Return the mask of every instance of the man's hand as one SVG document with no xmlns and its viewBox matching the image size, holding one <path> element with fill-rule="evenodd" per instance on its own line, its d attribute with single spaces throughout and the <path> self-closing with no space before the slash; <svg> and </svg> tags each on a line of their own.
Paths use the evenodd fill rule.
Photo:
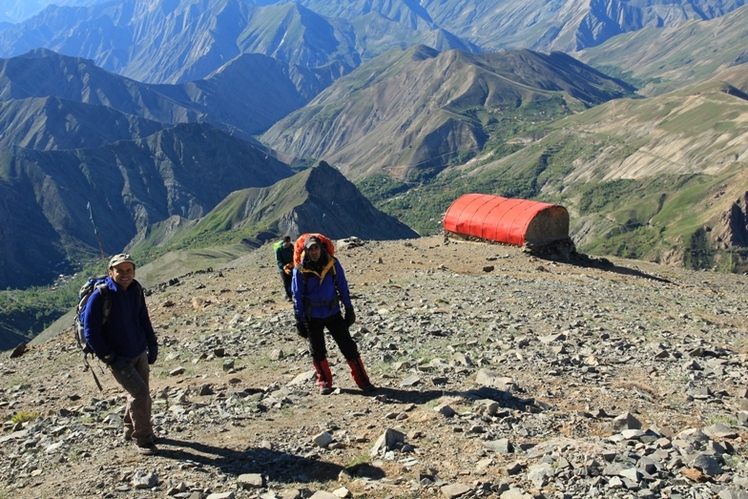
<svg viewBox="0 0 748 499">
<path fill-rule="evenodd" d="M 149 365 L 150 364 L 154 364 L 157 358 L 158 354 L 158 344 L 154 342 L 154 343 L 148 345 L 148 352 L 147 356 Z"/>
<path fill-rule="evenodd" d="M 308 328 L 306 324 L 300 321 L 297 321 L 296 324 L 297 333 L 300 337 L 304 338 L 308 338 Z"/>
<path fill-rule="evenodd" d="M 346 308 L 345 310 L 345 314 L 344 319 L 347 324 L 349 327 L 353 325 L 356 321 L 356 317 L 353 308 Z"/>
<path fill-rule="evenodd" d="M 130 359 L 112 353 L 104 357 L 104 361 L 112 370 L 119 371 L 123 370 L 130 363 Z"/>
</svg>

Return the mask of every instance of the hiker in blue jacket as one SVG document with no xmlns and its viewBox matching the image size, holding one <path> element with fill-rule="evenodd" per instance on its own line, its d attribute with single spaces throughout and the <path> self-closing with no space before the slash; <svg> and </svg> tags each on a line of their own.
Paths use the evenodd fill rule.
<svg viewBox="0 0 748 499">
<path fill-rule="evenodd" d="M 328 362 L 324 331 L 327 328 L 348 363 L 355 383 L 365 392 L 372 392 L 375 388 L 369 379 L 359 354 L 357 346 L 350 334 L 349 328 L 356 320 L 345 275 L 342 267 L 337 259 L 329 255 L 317 237 L 309 236 L 304 244 L 304 254 L 301 262 L 293 271 L 292 287 L 297 330 L 299 335 L 308 339 L 309 349 L 317 376 L 320 393 L 326 395 L 333 391 L 333 379 Z M 345 317 L 341 313 L 340 302 L 345 308 Z"/>
<path fill-rule="evenodd" d="M 107 364 L 115 379 L 128 393 L 124 418 L 125 440 L 134 440 L 140 453 L 150 455 L 159 452 L 154 443 L 155 438 L 151 421 L 151 409 L 152 401 L 149 389 L 149 365 L 155 363 L 158 353 L 158 344 L 148 312 L 142 287 L 135 279 L 135 262 L 126 254 L 118 254 L 110 260 L 105 289 L 96 289 L 91 295 L 82 314 L 85 339 L 97 357 Z M 108 318 L 104 321 L 104 306 L 109 308 Z"/>
<path fill-rule="evenodd" d="M 278 245 L 275 251 L 276 261 L 283 284 L 287 300 L 292 302 L 292 293 L 291 289 L 293 262 L 293 257 L 294 249 L 289 235 L 285 235 L 283 239 L 282 244 Z"/>
</svg>

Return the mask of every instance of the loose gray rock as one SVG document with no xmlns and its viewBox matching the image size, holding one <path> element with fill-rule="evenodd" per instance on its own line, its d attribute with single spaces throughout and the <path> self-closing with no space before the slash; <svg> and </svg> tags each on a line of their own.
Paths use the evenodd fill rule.
<svg viewBox="0 0 748 499">
<path fill-rule="evenodd" d="M 452 484 L 441 487 L 441 491 L 444 496 L 450 499 L 454 499 L 462 496 L 472 491 L 471 487 L 465 484 Z"/>
<path fill-rule="evenodd" d="M 237 477 L 237 483 L 240 488 L 249 489 L 258 488 L 262 488 L 264 485 L 264 480 L 261 474 L 252 473 L 250 474 L 242 474 Z"/>
<path fill-rule="evenodd" d="M 377 440 L 371 448 L 370 453 L 372 456 L 376 456 L 385 451 L 392 450 L 401 445 L 405 442 L 405 436 L 402 432 L 392 429 L 387 429 Z"/>
</svg>

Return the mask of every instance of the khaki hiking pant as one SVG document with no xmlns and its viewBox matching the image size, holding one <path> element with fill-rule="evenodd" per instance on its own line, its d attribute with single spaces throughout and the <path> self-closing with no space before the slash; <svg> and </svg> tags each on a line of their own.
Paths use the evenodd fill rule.
<svg viewBox="0 0 748 499">
<path fill-rule="evenodd" d="M 149 390 L 149 375 L 150 369 L 147 357 L 147 351 L 132 360 L 124 369 L 117 371 L 112 369 L 112 373 L 115 379 L 128 392 L 124 418 L 125 437 L 130 437 L 139 445 L 145 445 L 152 442 L 154 438 L 151 420 L 151 411 L 152 401 Z"/>
</svg>

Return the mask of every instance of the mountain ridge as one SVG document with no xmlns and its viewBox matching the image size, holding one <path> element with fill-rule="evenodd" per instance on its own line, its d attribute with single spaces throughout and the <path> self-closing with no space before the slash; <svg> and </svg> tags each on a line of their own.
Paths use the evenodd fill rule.
<svg viewBox="0 0 748 499">
<path fill-rule="evenodd" d="M 0 254 L 2 287 L 29 284 L 17 278 L 17 272 L 36 277 L 35 282 L 41 284 L 53 269 L 41 255 L 48 254 L 64 260 L 80 258 L 97 246 L 85 206 L 92 202 L 107 253 L 115 253 L 121 250 L 138 231 L 150 223 L 163 220 L 175 214 L 190 218 L 200 217 L 211 209 L 234 189 L 254 185 L 268 185 L 292 173 L 289 167 L 246 143 L 231 137 L 207 124 L 184 124 L 160 131 L 146 138 L 112 143 L 99 148 L 62 151 L 34 151 L 16 148 L 0 151 L 0 187 L 13 203 L 4 208 L 0 221 L 6 244 Z M 22 213 L 25 218 L 34 215 L 33 222 L 19 218 Z M 40 221 L 45 221 L 46 230 L 41 230 Z"/>
<path fill-rule="evenodd" d="M 33 18 L 0 30 L 0 56 L 13 56 L 41 46 L 66 54 L 91 58 L 104 69 L 146 82 L 175 83 L 200 79 L 243 52 L 258 52 L 300 65 L 321 66 L 334 62 L 345 65 L 347 72 L 368 60 L 403 44 L 429 43 L 439 50 L 458 49 L 475 52 L 527 48 L 535 50 L 572 52 L 599 45 L 616 36 L 648 27 L 672 27 L 691 20 L 705 20 L 720 17 L 745 6 L 745 0 L 718 2 L 711 0 L 658 0 L 644 4 L 637 2 L 574 0 L 539 5 L 531 2 L 506 3 L 469 0 L 428 1 L 421 4 L 402 1 L 372 3 L 361 0 L 343 6 L 317 0 L 258 2 L 223 0 L 212 3 L 209 15 L 199 11 L 194 0 L 166 1 L 127 0 L 88 7 L 49 7 Z M 377 27 L 372 29 L 373 14 L 377 16 Z"/>
<path fill-rule="evenodd" d="M 37 97 L 39 98 L 16 99 L 9 101 L 0 101 L 0 122 L 3 126 L 3 131 L 0 135 L 0 148 L 9 148 L 13 146 L 42 150 L 63 149 L 75 149 L 97 147 L 121 140 L 129 140 L 150 135 L 169 126 L 163 123 L 120 112 L 108 107 L 67 100 L 55 97 Z"/>
<path fill-rule="evenodd" d="M 406 178 L 419 169 L 442 169 L 461 154 L 478 152 L 489 136 L 487 129 L 497 118 L 471 114 L 473 109 L 488 109 L 500 113 L 512 113 L 515 109 L 545 101 L 558 101 L 554 106 L 560 113 L 566 106 L 581 108 L 633 92 L 633 87 L 611 78 L 560 53 L 545 55 L 530 51 L 513 51 L 489 54 L 471 54 L 459 51 L 438 52 L 425 46 L 417 46 L 407 50 L 391 52 L 365 65 L 336 81 L 306 106 L 281 120 L 262 135 L 261 140 L 274 149 L 301 157 L 322 157 L 333 163 L 353 180 L 388 169 L 399 178 Z"/>
<path fill-rule="evenodd" d="M 302 106 L 334 80 L 342 69 L 333 66 L 317 70 L 294 67 L 259 54 L 247 54 L 230 61 L 204 79 L 176 85 L 160 85 L 146 84 L 105 71 L 88 59 L 68 57 L 46 49 L 38 49 L 17 57 L 0 60 L 0 101 L 37 97 L 54 97 L 94 105 L 106 106 L 124 113 L 167 124 L 203 121 L 246 138 L 263 131 L 283 116 Z"/>
<path fill-rule="evenodd" d="M 733 66 L 740 66 L 748 61 L 748 53 L 742 43 L 748 33 L 748 6 L 743 6 L 721 17 L 701 22 L 692 21 L 678 26 L 659 29 L 652 27 L 616 37 L 597 47 L 586 48 L 572 54 L 587 64 L 609 66 L 614 64 L 622 71 L 645 82 L 638 91 L 644 96 L 653 96 L 704 81 Z"/>
</svg>

